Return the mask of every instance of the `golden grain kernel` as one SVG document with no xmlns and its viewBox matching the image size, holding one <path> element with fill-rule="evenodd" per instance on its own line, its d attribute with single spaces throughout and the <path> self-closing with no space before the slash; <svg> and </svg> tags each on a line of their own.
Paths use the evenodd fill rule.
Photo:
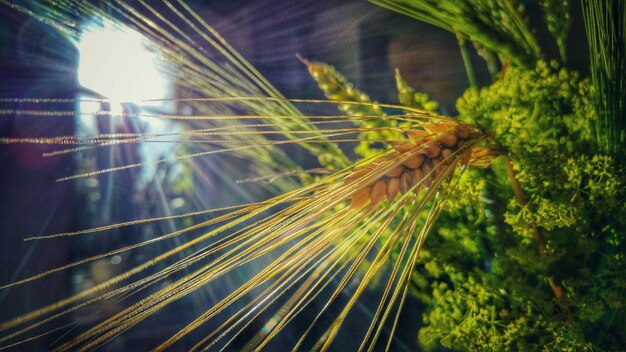
<svg viewBox="0 0 626 352">
<path fill-rule="evenodd" d="M 396 177 L 389 179 L 387 185 L 387 193 L 386 195 L 388 200 L 391 201 L 395 198 L 397 194 L 400 190 L 400 178 Z"/>
<path fill-rule="evenodd" d="M 443 146 L 448 147 L 453 147 L 457 144 L 458 140 L 457 136 L 453 134 L 446 134 L 440 138 L 440 141 Z"/>
<path fill-rule="evenodd" d="M 412 171 L 413 173 L 413 182 L 415 183 L 419 183 L 423 180 L 424 176 L 424 173 L 422 169 L 416 169 Z"/>
<path fill-rule="evenodd" d="M 360 179 L 365 176 L 372 171 L 373 167 L 366 167 L 368 166 L 352 170 L 352 173 L 344 180 L 349 183 L 350 182 Z"/>
<path fill-rule="evenodd" d="M 409 171 L 406 171 L 401 175 L 400 180 L 400 190 L 403 194 L 408 192 L 413 184 L 413 173 Z"/>
<path fill-rule="evenodd" d="M 461 165 L 468 165 L 470 161 L 471 157 L 471 153 L 470 150 L 466 150 L 461 157 L 461 159 L 460 161 Z"/>
<path fill-rule="evenodd" d="M 438 143 L 434 142 L 433 142 L 426 147 L 425 151 L 425 155 L 429 157 L 430 158 L 436 158 L 439 154 L 441 150 L 441 146 Z"/>
<path fill-rule="evenodd" d="M 445 132 L 449 131 L 451 127 L 449 124 L 435 123 L 429 123 L 425 124 L 422 124 L 422 128 L 423 127 L 429 131 L 434 133 L 438 133 Z"/>
<path fill-rule="evenodd" d="M 393 159 L 397 156 L 394 155 L 387 155 L 378 158 L 372 161 L 367 165 L 364 167 L 368 167 L 373 168 L 376 166 L 383 164 L 383 163 Z"/>
<path fill-rule="evenodd" d="M 407 134 L 408 135 L 410 139 L 415 140 L 422 141 L 426 138 L 427 138 L 432 134 L 428 132 L 420 130 L 415 130 L 417 131 L 408 131 Z"/>
<path fill-rule="evenodd" d="M 442 169 L 444 166 L 442 163 L 442 161 L 438 159 L 434 159 L 432 162 L 432 172 L 430 177 L 432 182 L 434 182 L 437 177 L 441 174 Z"/>
<path fill-rule="evenodd" d="M 386 195 L 387 191 L 387 185 L 385 181 L 383 180 L 379 180 L 379 181 L 375 183 L 372 189 L 370 194 L 371 206 L 374 206 L 381 202 Z"/>
<path fill-rule="evenodd" d="M 356 191 L 353 195 L 351 201 L 350 209 L 360 209 L 366 206 L 370 201 L 370 196 L 372 188 L 373 187 L 365 187 Z"/>
<path fill-rule="evenodd" d="M 424 157 L 421 155 L 416 155 L 412 157 L 404 162 L 403 165 L 411 169 L 415 169 L 420 167 L 424 160 Z"/>
<path fill-rule="evenodd" d="M 390 170 L 386 175 L 388 177 L 398 177 L 402 173 L 404 169 L 401 165 Z"/>
<path fill-rule="evenodd" d="M 441 157 L 443 161 L 448 161 L 450 160 L 446 160 L 453 154 L 453 151 L 450 149 L 445 148 L 443 149 L 442 150 L 440 156 Z"/>
<path fill-rule="evenodd" d="M 466 139 L 470 136 L 472 132 L 471 128 L 467 125 L 462 124 L 457 127 L 457 134 L 460 139 Z"/>
<path fill-rule="evenodd" d="M 424 182 L 423 180 L 423 185 L 426 187 L 430 187 L 432 183 L 432 180 L 434 172 L 430 172 L 433 170 L 432 165 L 430 162 L 425 162 L 422 167 L 423 176 Z"/>
<path fill-rule="evenodd" d="M 438 171 L 437 168 L 441 161 L 439 157 L 436 158 L 431 160 L 431 166 L 435 173 L 436 172 Z"/>
<path fill-rule="evenodd" d="M 405 153 L 412 150 L 416 148 L 417 147 L 413 144 L 409 142 L 406 142 L 395 146 L 395 149 L 400 153 Z"/>
</svg>

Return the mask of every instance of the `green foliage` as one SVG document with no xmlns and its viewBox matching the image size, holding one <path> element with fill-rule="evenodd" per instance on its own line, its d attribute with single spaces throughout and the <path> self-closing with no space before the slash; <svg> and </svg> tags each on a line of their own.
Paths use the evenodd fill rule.
<svg viewBox="0 0 626 352">
<path fill-rule="evenodd" d="M 584 18 L 590 53 L 590 68 L 593 85 L 595 89 L 595 106 L 599 115 L 597 122 L 597 139 L 604 152 L 613 156 L 623 165 L 626 160 L 625 156 L 626 129 L 626 1 L 598 0 L 582 0 Z"/>
<path fill-rule="evenodd" d="M 571 23 L 571 10 L 570 12 L 571 2 L 568 0 L 541 0 L 540 3 L 542 7 L 546 24 L 548 29 L 556 40 L 562 60 L 566 61 L 566 42 Z"/>
<path fill-rule="evenodd" d="M 512 295 L 504 289 L 497 291 L 492 291 L 490 285 L 480 281 L 480 275 L 464 274 L 448 268 L 447 272 L 449 282 L 439 282 L 432 287 L 433 300 L 433 310 L 424 318 L 428 326 L 420 330 L 419 337 L 422 346 L 429 350 L 440 345 L 447 348 L 456 349 L 463 347 L 463 349 L 479 351 L 534 350 L 536 346 L 528 341 L 539 330 L 548 328 L 544 320 L 535 318 L 540 315 L 531 301 L 511 301 Z"/>
<path fill-rule="evenodd" d="M 525 18 L 523 7 L 517 0 L 426 0 L 422 1 L 410 0 L 369 0 L 378 5 L 414 18 L 434 25 L 471 40 L 478 46 L 498 54 L 501 58 L 508 57 L 514 64 L 524 67 L 531 67 L 539 57 L 540 49 L 529 27 Z"/>
<path fill-rule="evenodd" d="M 440 346 L 457 350 L 561 350 L 566 351 L 619 350 L 626 339 L 625 302 L 624 298 L 626 261 L 624 257 L 626 218 L 624 179 L 611 157 L 599 154 L 593 132 L 595 119 L 589 81 L 554 64 L 539 62 L 534 70 L 510 69 L 497 83 L 482 89 L 470 88 L 457 102 L 461 118 L 480 123 L 493 133 L 494 139 L 508 149 L 521 184 L 529 199 L 523 208 L 514 198 L 502 162 L 496 162 L 491 169 L 466 170 L 465 179 L 450 200 L 449 211 L 440 218 L 436 232 L 429 239 L 420 266 L 421 280 L 431 283 L 418 297 L 432 297 L 425 300 L 429 307 L 424 315 L 425 326 L 419 331 L 419 341 L 425 349 L 436 349 Z M 547 281 L 547 275 L 554 275 L 557 282 L 565 288 L 565 296 L 556 301 Z M 542 232 L 545 242 L 545 254 L 540 255 L 533 237 L 534 228 Z"/>
<path fill-rule="evenodd" d="M 550 148 L 563 147 L 570 152 L 579 149 L 593 148 L 595 115 L 592 103 L 589 80 L 580 78 L 578 73 L 561 67 L 555 62 L 548 63 L 540 61 L 533 70 L 525 70 L 514 68 L 507 70 L 505 75 L 491 86 L 484 89 L 471 88 L 457 101 L 457 108 L 461 113 L 462 118 L 482 125 L 490 129 L 502 145 L 508 148 L 514 160 L 519 155 Z"/>
</svg>

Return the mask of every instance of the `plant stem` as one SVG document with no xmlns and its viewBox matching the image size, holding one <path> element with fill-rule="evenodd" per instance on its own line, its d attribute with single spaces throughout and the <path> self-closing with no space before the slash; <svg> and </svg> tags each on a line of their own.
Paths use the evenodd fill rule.
<svg viewBox="0 0 626 352">
<path fill-rule="evenodd" d="M 528 203 L 527 198 L 523 191 L 519 182 L 516 177 L 516 173 L 511 163 L 510 157 L 506 154 L 503 155 L 506 169 L 513 191 L 519 205 L 523 207 Z M 543 259 L 545 256 L 545 244 L 540 229 L 537 227 L 533 226 L 533 236 L 538 248 L 539 253 Z M 563 295 L 563 289 L 554 281 L 554 275 L 549 274 L 548 279 L 549 284 L 557 300 L 560 301 Z"/>
<path fill-rule="evenodd" d="M 461 35 L 457 34 L 457 39 L 459 47 L 469 82 L 471 87 L 478 87 L 474 69 L 471 60 L 470 54 L 468 49 L 467 42 Z"/>
<path fill-rule="evenodd" d="M 612 155 L 622 166 L 626 164 L 625 150 L 626 140 L 626 70 L 623 69 L 626 65 L 626 1 L 600 0 L 583 0 L 582 5 L 586 33 L 589 44 L 591 76 L 595 92 L 595 103 L 598 117 L 596 129 L 597 139 L 603 152 Z"/>
</svg>

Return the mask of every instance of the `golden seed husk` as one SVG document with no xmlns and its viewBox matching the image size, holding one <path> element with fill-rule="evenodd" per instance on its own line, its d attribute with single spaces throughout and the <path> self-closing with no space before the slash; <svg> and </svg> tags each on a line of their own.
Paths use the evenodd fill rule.
<svg viewBox="0 0 626 352">
<path fill-rule="evenodd" d="M 416 155 L 405 161 L 403 165 L 411 169 L 415 169 L 420 167 L 424 160 L 424 157 L 421 155 Z"/>
<path fill-rule="evenodd" d="M 472 131 L 470 127 L 466 125 L 459 125 L 456 130 L 457 130 L 457 136 L 461 139 L 466 139 L 471 135 Z"/>
<path fill-rule="evenodd" d="M 387 191 L 387 186 L 386 181 L 381 179 L 375 183 L 371 190 L 370 196 L 371 206 L 375 206 L 376 205 L 382 201 L 386 195 Z"/>
<path fill-rule="evenodd" d="M 386 174 L 386 176 L 391 177 L 396 177 L 400 176 L 400 175 L 404 170 L 404 168 L 400 166 L 399 166 L 395 168 L 394 168 Z"/>
<path fill-rule="evenodd" d="M 441 161 L 439 157 L 436 158 L 431 160 L 431 166 L 433 170 L 436 170 L 433 172 L 437 172 L 437 168 Z"/>
<path fill-rule="evenodd" d="M 452 127 L 448 124 L 434 123 L 429 123 L 425 124 L 422 124 L 422 127 L 434 133 L 446 132 L 450 130 L 451 128 Z"/>
<path fill-rule="evenodd" d="M 413 182 L 416 183 L 421 182 L 424 176 L 424 172 L 421 170 L 423 169 L 417 169 L 413 170 Z"/>
<path fill-rule="evenodd" d="M 383 164 L 383 163 L 393 159 L 395 157 L 392 155 L 387 155 L 378 158 L 372 161 L 364 167 L 374 168 L 378 166 L 379 165 Z"/>
<path fill-rule="evenodd" d="M 471 159 L 471 152 L 468 150 L 466 150 L 461 157 L 460 160 L 461 165 L 468 165 Z"/>
<path fill-rule="evenodd" d="M 374 169 L 370 167 L 364 167 L 362 168 L 354 169 L 350 175 L 344 181 L 349 182 L 357 180 L 363 177 L 369 173 Z"/>
<path fill-rule="evenodd" d="M 410 142 L 406 142 L 398 145 L 394 148 L 400 153 L 405 153 L 412 150 L 416 148 L 416 146 Z"/>
<path fill-rule="evenodd" d="M 351 202 L 350 209 L 360 209 L 366 206 L 370 201 L 370 196 L 372 188 L 368 186 L 358 190 L 353 194 Z"/>
<path fill-rule="evenodd" d="M 422 169 L 424 181 L 423 183 L 425 187 L 430 187 L 432 183 L 432 179 L 434 172 L 429 175 L 429 174 L 432 170 L 432 166 L 430 162 L 425 162 L 422 167 Z"/>
<path fill-rule="evenodd" d="M 461 149 L 474 132 L 471 127 L 463 124 L 445 124 L 434 123 L 422 125 L 425 130 L 408 131 L 407 135 L 412 140 L 394 145 L 396 153 L 374 160 L 368 165 L 352 171 L 352 173 L 347 179 L 352 180 L 361 178 L 385 162 L 398 159 L 400 154 L 411 153 L 410 157 L 403 162 L 402 166 L 395 166 L 387 172 L 385 176 L 372 184 L 357 191 L 353 194 L 351 208 L 358 209 L 379 204 L 385 197 L 390 201 L 394 200 L 399 193 L 406 194 L 416 183 L 421 185 L 414 190 L 418 192 L 421 187 L 431 187 L 445 165 L 449 165 L 456 150 Z M 461 163 L 467 165 L 474 158 L 469 150 L 465 151 L 461 150 Z M 477 156 L 489 154 L 485 151 L 478 151 L 473 153 Z M 438 137 L 433 136 L 434 132 Z"/>
<path fill-rule="evenodd" d="M 445 159 L 448 159 L 453 153 L 454 152 L 450 149 L 445 148 L 443 149 L 442 150 L 440 156 L 444 161 L 448 161 Z"/>
<path fill-rule="evenodd" d="M 401 175 L 400 180 L 400 190 L 403 194 L 408 192 L 411 188 L 413 184 L 413 177 L 412 172 L 408 171 L 406 171 Z"/>
<path fill-rule="evenodd" d="M 428 156 L 430 158 L 436 158 L 439 154 L 441 150 L 441 146 L 438 143 L 434 142 L 427 147 L 426 146 L 425 155 Z"/>
<path fill-rule="evenodd" d="M 412 131 L 408 131 L 407 134 L 411 140 L 417 140 L 421 142 L 425 139 L 429 137 L 431 135 L 429 132 L 420 130 L 416 130 Z"/>
<path fill-rule="evenodd" d="M 388 200 L 391 201 L 394 199 L 400 190 L 400 180 L 398 177 L 394 177 L 389 179 L 387 185 L 387 191 L 386 195 Z"/>
<path fill-rule="evenodd" d="M 453 147 L 457 144 L 458 140 L 458 137 L 455 135 L 450 133 L 443 136 L 440 139 L 441 144 L 446 147 Z"/>
</svg>

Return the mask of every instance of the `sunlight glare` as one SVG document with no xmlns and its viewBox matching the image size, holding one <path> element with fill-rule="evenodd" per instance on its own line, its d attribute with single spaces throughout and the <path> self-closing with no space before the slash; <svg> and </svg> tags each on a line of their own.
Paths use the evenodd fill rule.
<svg viewBox="0 0 626 352">
<path fill-rule="evenodd" d="M 106 97 L 112 101 L 112 108 L 118 108 L 119 103 L 129 102 L 137 103 L 144 99 L 164 98 L 168 91 L 168 81 L 158 69 L 158 52 L 151 51 L 144 38 L 137 32 L 129 28 L 122 28 L 110 22 L 100 22 L 92 21 L 87 26 L 80 39 L 76 44 L 80 54 L 78 73 L 78 78 L 81 85 Z"/>
</svg>

